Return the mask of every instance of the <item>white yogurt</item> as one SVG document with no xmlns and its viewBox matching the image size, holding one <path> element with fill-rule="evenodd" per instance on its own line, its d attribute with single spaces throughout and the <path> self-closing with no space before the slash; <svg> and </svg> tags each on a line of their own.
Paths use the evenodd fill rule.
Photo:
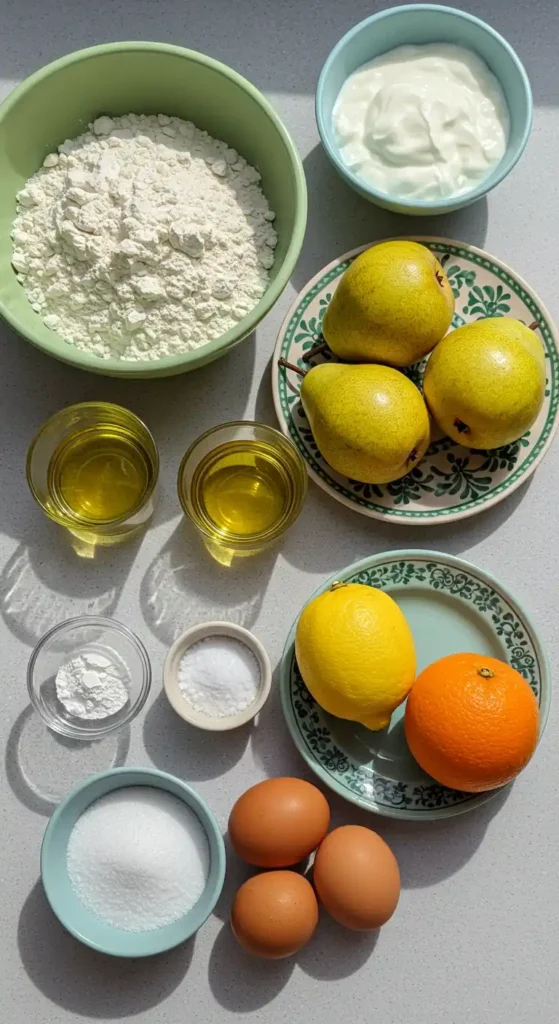
<svg viewBox="0 0 559 1024">
<path fill-rule="evenodd" d="M 509 113 L 500 85 L 483 61 L 469 50 L 450 44 L 437 44 L 398 47 L 362 66 L 347 79 L 338 95 L 333 112 L 334 133 L 343 161 L 357 176 L 380 191 L 405 199 L 434 200 L 459 196 L 477 186 L 501 160 L 506 150 L 509 130 Z"/>
</svg>

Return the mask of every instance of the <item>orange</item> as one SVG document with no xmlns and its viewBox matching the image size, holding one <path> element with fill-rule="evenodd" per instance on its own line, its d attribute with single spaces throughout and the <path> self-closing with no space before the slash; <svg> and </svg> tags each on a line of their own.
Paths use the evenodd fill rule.
<svg viewBox="0 0 559 1024">
<path fill-rule="evenodd" d="M 427 667 L 417 678 L 408 697 L 405 714 L 405 735 L 411 752 L 423 770 L 444 786 L 468 792 L 479 792 L 496 788 L 508 783 L 525 767 L 535 750 L 538 738 L 539 712 L 537 701 L 527 681 L 511 666 L 495 658 L 469 653 L 461 653 L 444 657 Z"/>
</svg>

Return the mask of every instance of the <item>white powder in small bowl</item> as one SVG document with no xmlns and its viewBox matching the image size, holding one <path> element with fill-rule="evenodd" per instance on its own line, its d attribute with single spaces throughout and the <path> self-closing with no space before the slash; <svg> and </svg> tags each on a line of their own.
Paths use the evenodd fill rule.
<svg viewBox="0 0 559 1024">
<path fill-rule="evenodd" d="M 107 650 L 105 654 L 93 649 L 84 650 L 58 668 L 55 680 L 57 698 L 70 715 L 85 720 L 101 720 L 116 714 L 123 709 L 129 700 L 129 673 L 123 661 L 116 653 Z"/>
<path fill-rule="evenodd" d="M 101 798 L 88 808 L 79 819 L 70 835 L 67 854 L 68 875 L 75 893 L 88 910 L 113 927 L 132 932 L 145 932 L 166 926 L 179 919 L 194 906 L 204 891 L 209 872 L 210 858 L 206 835 L 197 815 L 178 798 L 158 788 L 146 786 L 124 788 Z"/>
<path fill-rule="evenodd" d="M 241 713 L 255 700 L 259 692 L 261 681 L 260 666 L 255 656 L 246 644 L 234 638 L 224 635 L 208 637 L 194 644 L 186 650 L 179 664 L 178 675 L 179 689 L 189 705 L 198 712 L 213 718 L 224 718 Z"/>
</svg>

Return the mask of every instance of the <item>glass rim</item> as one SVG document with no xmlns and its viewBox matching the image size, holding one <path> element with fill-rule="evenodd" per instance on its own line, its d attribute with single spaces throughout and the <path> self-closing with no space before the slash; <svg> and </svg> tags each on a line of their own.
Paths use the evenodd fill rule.
<svg viewBox="0 0 559 1024">
<path fill-rule="evenodd" d="M 47 517 L 65 528 L 86 532 L 91 529 L 124 525 L 139 512 L 152 497 L 158 482 L 160 469 L 160 460 L 158 448 L 153 435 L 145 423 L 138 415 L 127 408 L 116 403 L 99 400 L 73 403 L 57 411 L 44 421 L 33 437 L 28 449 L 26 459 L 26 479 L 33 498 Z M 65 413 L 75 410 L 97 409 L 103 407 L 123 412 L 138 422 L 148 436 L 153 446 L 154 457 L 153 462 L 153 479 L 139 502 L 123 516 L 107 520 L 90 520 L 78 524 L 62 513 L 59 518 L 53 515 L 39 495 L 32 478 L 31 463 L 37 444 L 49 426 Z"/>
<path fill-rule="evenodd" d="M 225 547 L 230 546 L 240 549 L 250 549 L 257 545 L 263 545 L 273 541 L 283 534 L 293 523 L 299 514 L 308 491 L 308 475 L 305 461 L 293 441 L 276 428 L 260 421 L 250 420 L 232 420 L 215 426 L 205 431 L 192 442 L 181 459 L 177 476 L 177 491 L 180 504 L 184 513 L 197 530 L 210 540 Z M 239 427 L 258 428 L 270 433 L 274 438 L 291 451 L 300 470 L 300 496 L 287 516 L 275 526 L 259 534 L 248 537 L 232 533 L 226 538 L 216 538 L 214 534 L 193 516 L 184 496 L 182 482 L 187 462 L 200 444 L 212 435 L 220 431 Z"/>
</svg>

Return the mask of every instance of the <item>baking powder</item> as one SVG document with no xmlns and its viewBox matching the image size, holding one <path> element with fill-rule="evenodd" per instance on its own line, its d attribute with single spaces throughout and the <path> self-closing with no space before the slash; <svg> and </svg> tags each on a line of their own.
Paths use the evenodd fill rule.
<svg viewBox="0 0 559 1024">
<path fill-rule="evenodd" d="M 56 675 L 55 683 L 57 696 L 67 712 L 78 718 L 89 720 L 103 719 L 115 714 L 125 706 L 129 698 L 126 669 L 123 663 L 119 664 L 103 654 L 93 651 L 84 651 L 60 667 Z"/>
</svg>

